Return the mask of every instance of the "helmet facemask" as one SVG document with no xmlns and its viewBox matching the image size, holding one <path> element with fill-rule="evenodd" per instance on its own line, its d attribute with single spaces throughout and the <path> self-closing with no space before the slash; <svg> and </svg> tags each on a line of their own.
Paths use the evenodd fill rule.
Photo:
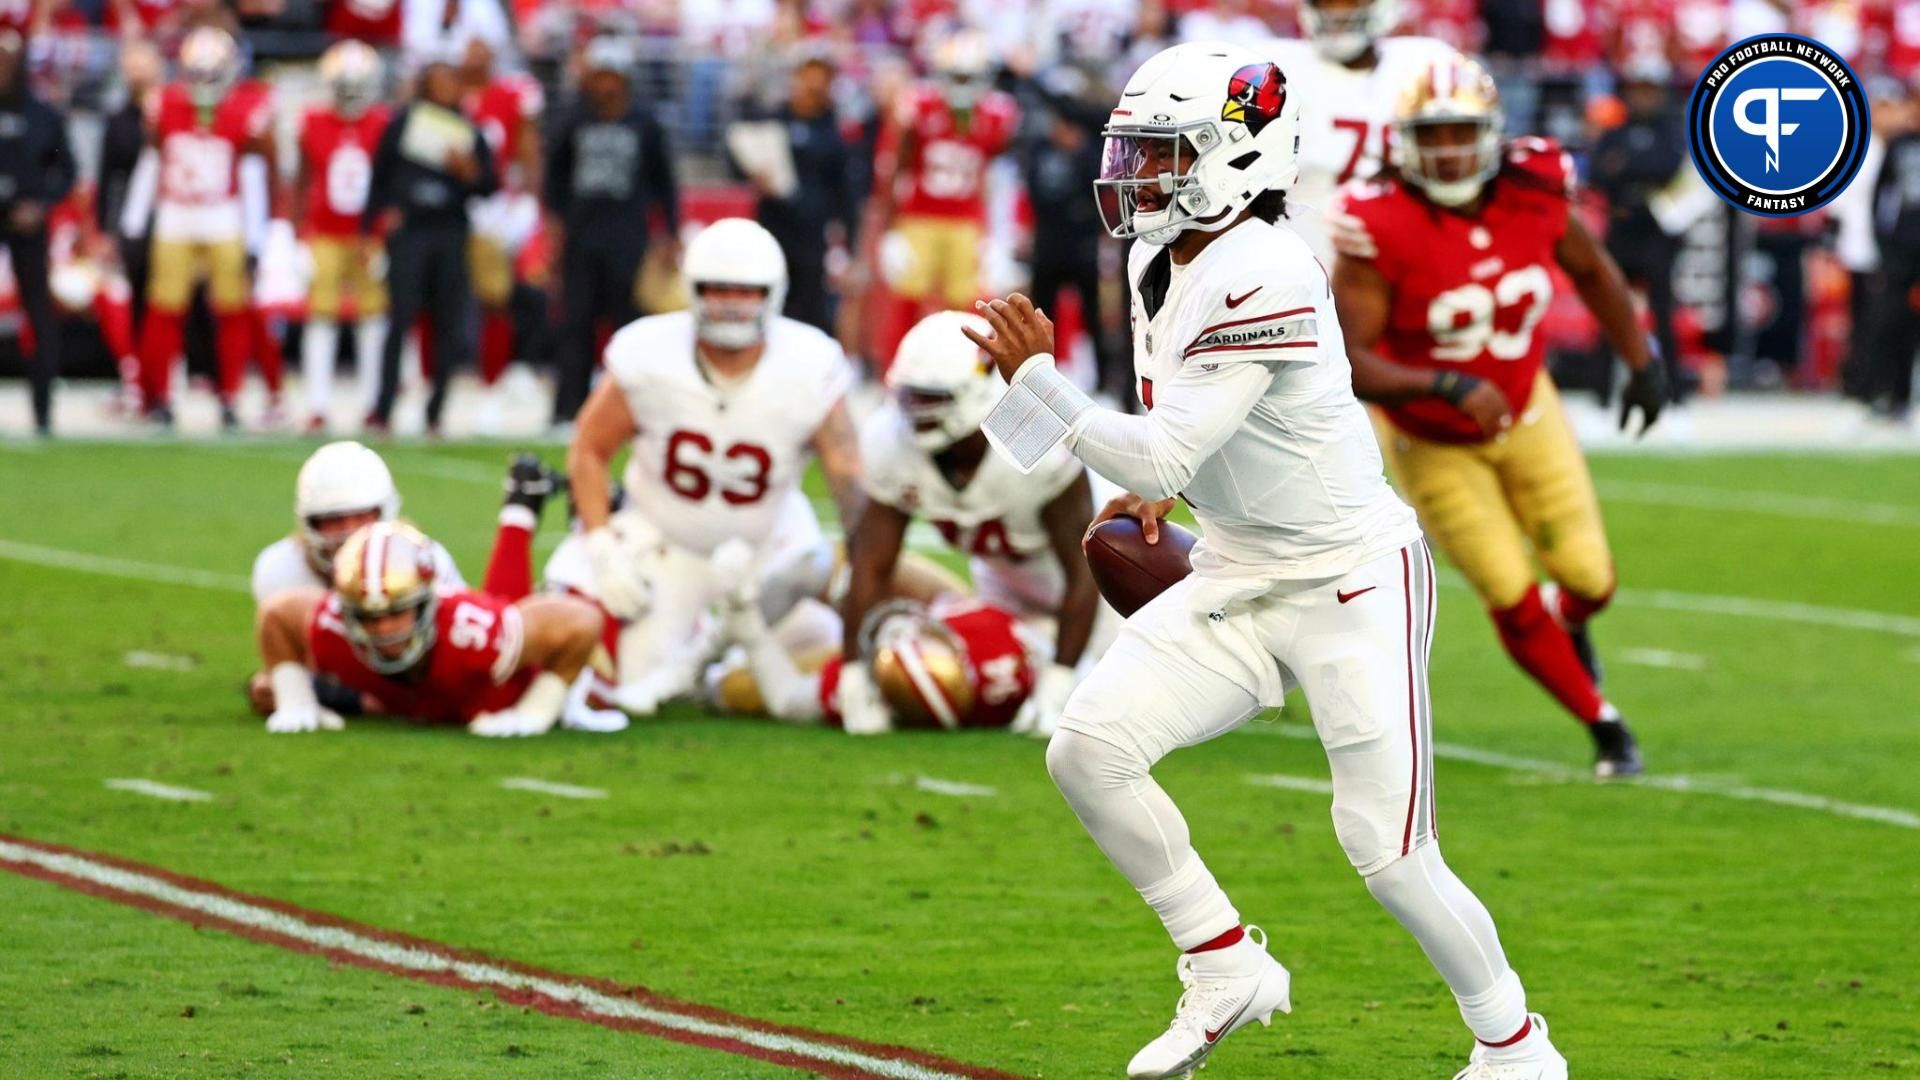
<svg viewBox="0 0 1920 1080">
<path fill-rule="evenodd" d="M 382 606 L 378 611 L 370 611 L 344 599 L 342 605 L 343 620 L 349 641 L 362 662 L 378 674 L 394 675 L 414 667 L 431 650 L 436 638 L 437 594 L 430 586 L 414 594 Z M 371 620 L 383 620 L 410 612 L 412 620 L 403 627 L 375 632 L 366 623 Z"/>
<path fill-rule="evenodd" d="M 751 347 L 764 339 L 772 308 L 770 290 L 759 286 L 712 281 L 694 283 L 692 303 L 697 336 L 700 341 L 719 349 L 737 350 Z"/>
<path fill-rule="evenodd" d="M 340 549 L 358 528 L 376 521 L 391 519 L 390 506 L 384 505 L 310 516 L 300 520 L 299 525 L 301 542 L 309 565 L 324 578 L 330 578 L 333 572 L 334 560 Z"/>
<path fill-rule="evenodd" d="M 204 29 L 190 34 L 182 45 L 180 55 L 181 75 L 191 101 L 198 108 L 210 110 L 222 102 L 238 80 L 240 72 L 240 56 L 231 38 L 220 30 Z"/>
<path fill-rule="evenodd" d="M 958 396 L 952 391 L 942 388 L 902 386 L 896 392 L 896 400 L 911 426 L 914 444 L 923 451 L 934 453 L 945 450 L 977 430 L 977 425 L 970 430 L 963 430 L 967 426 L 961 421 Z"/>
<path fill-rule="evenodd" d="M 1457 207 L 1473 201 L 1500 168 L 1503 117 L 1497 108 L 1491 114 L 1437 113 L 1397 123 L 1395 133 L 1395 156 L 1400 175 L 1434 202 L 1442 206 Z"/>
<path fill-rule="evenodd" d="M 1214 208 L 1195 171 L 1201 152 L 1219 140 L 1214 123 L 1202 121 L 1175 128 L 1108 127 L 1101 174 L 1095 183 L 1096 198 L 1103 224 L 1116 239 L 1138 238 L 1155 246 L 1164 245 L 1185 229 L 1223 225 L 1232 219 L 1225 212 L 1210 220 L 1202 217 Z"/>
</svg>

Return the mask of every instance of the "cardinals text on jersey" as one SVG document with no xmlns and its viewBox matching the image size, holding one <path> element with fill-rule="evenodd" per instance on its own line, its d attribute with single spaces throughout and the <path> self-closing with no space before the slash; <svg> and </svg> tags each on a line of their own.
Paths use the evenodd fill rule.
<svg viewBox="0 0 1920 1080">
<path fill-rule="evenodd" d="M 1173 265 L 1168 249 L 1135 243 L 1130 252 L 1135 362 L 1142 401 L 1151 407 L 1153 382 L 1172 378 L 1187 364 L 1269 362 L 1275 375 L 1264 396 L 1222 448 L 1201 464 L 1183 494 L 1206 533 L 1194 550 L 1195 572 L 1209 576 L 1332 577 L 1405 546 L 1420 536 L 1413 514 L 1389 489 L 1365 413 L 1352 393 L 1351 375 L 1327 277 L 1300 236 L 1253 218 L 1225 232 L 1183 268 Z"/>
<path fill-rule="evenodd" d="M 1473 216 L 1441 210 L 1394 178 L 1357 182 L 1342 190 L 1333 213 L 1334 235 L 1342 256 L 1368 260 L 1388 281 L 1393 294 L 1387 324 L 1377 347 L 1382 356 L 1401 365 L 1432 370 L 1454 370 L 1491 382 L 1505 395 L 1515 416 L 1524 413 L 1544 359 L 1544 339 L 1535 332 L 1552 299 L 1556 247 L 1567 228 L 1575 179 L 1570 157 L 1551 140 L 1530 137 L 1514 140 L 1506 149 L 1503 167 L 1488 187 L 1481 212 Z M 1483 439 L 1479 425 L 1457 407 L 1435 396 L 1387 408 L 1387 416 L 1403 431 L 1434 441 L 1463 442 Z"/>
<path fill-rule="evenodd" d="M 771 535 L 789 493 L 797 490 L 816 431 L 853 382 L 852 370 L 834 339 L 809 326 L 780 316 L 769 320 L 764 354 L 748 376 L 730 386 L 713 382 L 696 358 L 692 314 L 679 312 L 641 319 L 618 331 L 606 347 L 606 367 L 624 393 L 637 433 L 624 479 L 630 506 L 658 528 L 668 543 L 705 556 L 726 539 L 740 537 L 763 549 L 778 538 Z"/>
</svg>

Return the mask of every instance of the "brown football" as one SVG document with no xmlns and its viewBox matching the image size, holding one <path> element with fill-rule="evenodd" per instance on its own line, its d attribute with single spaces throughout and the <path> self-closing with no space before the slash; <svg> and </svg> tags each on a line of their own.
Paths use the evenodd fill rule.
<svg viewBox="0 0 1920 1080">
<path fill-rule="evenodd" d="M 1144 540 L 1139 519 L 1121 516 L 1096 525 L 1083 544 L 1091 572 L 1105 600 L 1124 617 L 1132 614 L 1191 572 L 1190 551 L 1196 540 L 1196 535 L 1171 521 L 1160 521 L 1158 543 L 1150 545 Z"/>
</svg>

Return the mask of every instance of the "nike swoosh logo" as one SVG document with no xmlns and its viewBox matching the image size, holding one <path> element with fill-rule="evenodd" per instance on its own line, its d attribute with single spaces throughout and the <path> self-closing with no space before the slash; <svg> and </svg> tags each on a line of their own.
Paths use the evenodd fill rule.
<svg viewBox="0 0 1920 1080">
<path fill-rule="evenodd" d="M 1374 590 L 1378 586 L 1371 586 L 1354 591 L 1350 593 L 1338 591 L 1336 593 L 1339 604 L 1345 604 L 1359 596 Z"/>
<path fill-rule="evenodd" d="M 1228 309 L 1235 309 L 1253 295 L 1261 290 L 1262 287 L 1257 287 L 1236 298 L 1230 295 L 1226 297 L 1225 304 Z"/>
<path fill-rule="evenodd" d="M 1215 1043 L 1221 1035 L 1230 1029 L 1251 1003 L 1250 998 L 1220 1028 L 1207 1030 L 1205 1032 L 1206 1041 L 1210 1044 Z"/>
</svg>

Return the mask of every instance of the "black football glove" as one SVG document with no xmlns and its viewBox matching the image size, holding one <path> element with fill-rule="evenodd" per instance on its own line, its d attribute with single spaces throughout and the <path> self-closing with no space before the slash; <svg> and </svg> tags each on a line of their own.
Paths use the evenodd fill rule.
<svg viewBox="0 0 1920 1080">
<path fill-rule="evenodd" d="M 1668 396 L 1666 373 L 1662 359 L 1656 353 L 1645 366 L 1632 372 L 1623 393 L 1619 425 L 1621 431 L 1627 430 L 1633 409 L 1637 406 L 1642 411 L 1643 421 L 1635 437 L 1642 437 L 1655 424 Z"/>
</svg>

